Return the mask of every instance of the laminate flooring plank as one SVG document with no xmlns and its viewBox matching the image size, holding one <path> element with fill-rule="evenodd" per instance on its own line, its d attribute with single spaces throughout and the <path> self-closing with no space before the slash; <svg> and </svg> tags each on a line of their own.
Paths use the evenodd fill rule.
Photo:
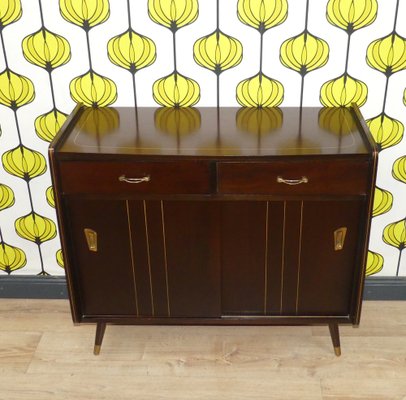
<svg viewBox="0 0 406 400">
<path fill-rule="evenodd" d="M 280 327 L 140 326 L 108 326 L 100 355 L 96 357 L 92 353 L 95 330 L 95 325 L 72 325 L 68 301 L 62 300 L 0 300 L 0 400 L 20 400 L 77 399 L 81 400 L 134 399 L 237 399 L 386 400 L 406 400 L 406 337 L 404 328 L 406 323 L 406 302 L 364 302 L 363 318 L 359 328 L 341 327 L 342 357 L 334 357 L 327 326 L 313 327 Z"/>
<path fill-rule="evenodd" d="M 23 381 L 17 382 L 12 379 L 14 375 L 0 376 L 1 398 L 9 400 L 56 400 L 70 400 L 74 399 L 87 400 L 164 400 L 168 399 L 181 400 L 210 399 L 255 400 L 259 399 L 280 400 L 321 400 L 320 380 L 316 379 L 299 379 L 282 373 L 271 373 L 265 381 L 263 377 L 246 379 L 240 375 L 232 378 L 212 377 L 172 377 L 140 376 L 128 377 L 117 375 L 112 376 L 96 374 L 89 367 L 89 372 L 76 374 L 71 371 L 67 371 L 56 379 L 45 374 L 29 374 Z"/>
<path fill-rule="evenodd" d="M 8 332 L 0 332 L 0 375 L 6 372 L 10 372 L 11 371 L 24 373 L 28 369 L 42 335 L 42 332 L 30 332 L 10 331 Z M 1 394 L 1 387 L 0 392 Z"/>
</svg>

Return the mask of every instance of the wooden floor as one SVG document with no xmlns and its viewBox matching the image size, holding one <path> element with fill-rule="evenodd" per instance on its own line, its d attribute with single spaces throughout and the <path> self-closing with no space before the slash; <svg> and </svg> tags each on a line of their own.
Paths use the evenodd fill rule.
<svg viewBox="0 0 406 400">
<path fill-rule="evenodd" d="M 359 328 L 341 327 L 342 356 L 338 358 L 334 355 L 327 327 L 196 327 L 108 326 L 100 356 L 92 355 L 95 326 L 73 326 L 67 300 L 12 300 L 0 299 L 0 399 L 61 400 L 180 399 L 261 399 L 342 400 L 346 399 L 369 400 L 406 400 L 406 302 L 365 302 L 362 322 Z"/>
</svg>

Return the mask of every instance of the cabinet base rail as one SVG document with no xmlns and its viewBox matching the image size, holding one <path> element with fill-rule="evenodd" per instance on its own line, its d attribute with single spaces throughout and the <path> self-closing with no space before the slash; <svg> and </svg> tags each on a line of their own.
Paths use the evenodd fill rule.
<svg viewBox="0 0 406 400">
<path fill-rule="evenodd" d="M 332 342 L 334 348 L 334 352 L 337 357 L 341 356 L 341 349 L 339 331 L 339 327 L 337 323 L 329 323 L 328 325 Z M 107 324 L 104 322 L 97 322 L 95 340 L 94 351 L 94 355 L 99 355 L 101 350 L 102 343 Z"/>
</svg>

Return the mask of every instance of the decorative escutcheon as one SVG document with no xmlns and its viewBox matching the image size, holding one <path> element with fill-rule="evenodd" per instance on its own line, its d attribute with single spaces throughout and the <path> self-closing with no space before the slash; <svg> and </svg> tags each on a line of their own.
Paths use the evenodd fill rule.
<svg viewBox="0 0 406 400">
<path fill-rule="evenodd" d="M 96 252 L 97 252 L 98 248 L 97 247 L 97 232 L 96 232 L 93 230 L 85 227 L 84 232 L 89 250 L 89 251 Z"/>
<path fill-rule="evenodd" d="M 346 227 L 342 227 L 337 229 L 334 231 L 334 249 L 337 251 L 343 250 L 345 238 L 346 237 L 347 229 Z"/>
</svg>

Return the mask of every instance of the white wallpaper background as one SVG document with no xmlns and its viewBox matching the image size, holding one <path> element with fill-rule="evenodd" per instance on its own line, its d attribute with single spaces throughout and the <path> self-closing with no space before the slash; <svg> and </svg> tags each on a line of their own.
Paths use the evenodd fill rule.
<svg viewBox="0 0 406 400">
<path fill-rule="evenodd" d="M 64 275 L 47 156 L 48 143 L 78 100 L 94 106 L 159 106 L 300 106 L 347 106 L 353 101 L 358 103 L 381 150 L 367 270 L 368 275 L 406 276 L 406 258 L 401 255 L 406 243 L 406 144 L 403 132 L 406 120 L 406 1 L 396 0 L 109 0 L 0 0 L 0 157 L 0 274 Z M 175 80 L 179 87 L 176 95 L 174 89 Z"/>
</svg>

